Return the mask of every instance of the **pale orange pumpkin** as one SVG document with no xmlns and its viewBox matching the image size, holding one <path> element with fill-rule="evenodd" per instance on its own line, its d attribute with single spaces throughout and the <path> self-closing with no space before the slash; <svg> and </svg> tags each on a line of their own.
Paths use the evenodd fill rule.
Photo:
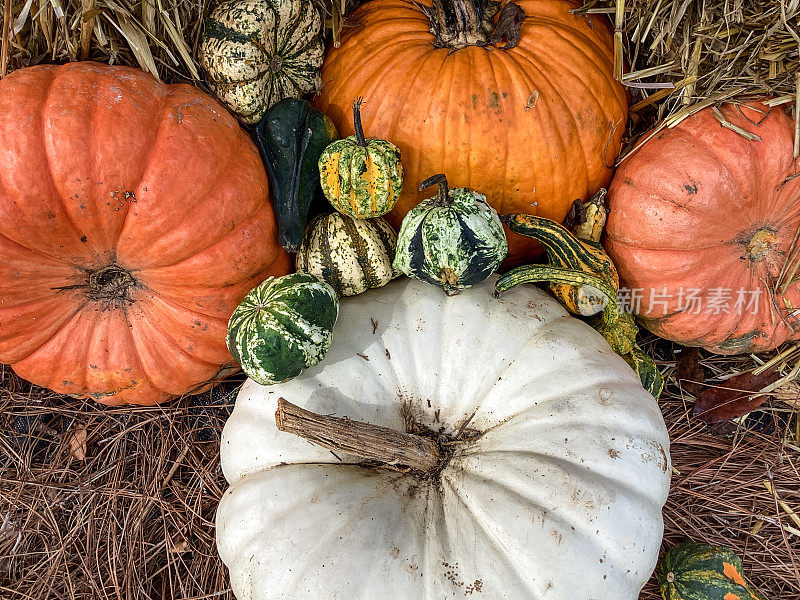
<svg viewBox="0 0 800 600">
<path fill-rule="evenodd" d="M 479 190 L 500 213 L 532 213 L 561 222 L 575 199 L 586 199 L 609 182 L 626 123 L 627 97 L 623 87 L 613 79 L 612 36 L 607 17 L 569 14 L 582 3 L 568 0 L 520 0 L 516 5 L 526 13 L 516 46 L 508 48 L 491 38 L 497 23 L 512 23 L 522 15 L 513 6 L 491 21 L 487 15 L 498 3 L 481 0 L 436 0 L 432 9 L 404 0 L 371 0 L 356 11 L 351 19 L 356 25 L 343 31 L 340 48 L 331 48 L 322 71 L 323 89 L 315 104 L 333 119 L 342 136 L 354 133 L 350 106 L 357 97 L 363 97 L 362 120 L 366 136 L 389 140 L 401 149 L 405 183 L 401 197 L 387 219 L 398 228 L 404 215 L 424 197 L 417 185 L 431 173 L 445 172 L 452 186 Z M 526 262 L 542 250 L 533 240 L 508 232 L 510 251 L 506 266 Z M 460 10 L 464 26 L 454 25 L 452 10 Z M 513 25 L 506 38 L 513 42 Z"/>
<path fill-rule="evenodd" d="M 183 393 L 201 390 L 218 373 L 235 366 L 225 344 L 227 318 L 250 289 L 268 276 L 289 273 L 291 260 L 278 244 L 267 178 L 255 147 L 233 117 L 212 98 L 188 85 L 165 86 L 140 70 L 86 62 L 60 66 L 37 66 L 17 71 L 0 80 L 0 359 L 24 378 L 61 393 L 92 398 L 106 404 L 153 404 Z"/>
<path fill-rule="evenodd" d="M 771 350 L 785 341 L 800 338 L 800 239 L 796 239 L 800 222 L 800 164 L 793 156 L 795 123 L 783 108 L 753 102 L 720 107 L 718 120 L 711 107 L 690 116 L 675 127 L 658 132 L 620 164 L 608 193 L 610 212 L 606 228 L 606 248 L 617 267 L 626 304 L 653 333 L 685 345 L 702 347 L 723 355 Z M 722 125 L 720 119 L 758 138 L 749 139 Z"/>
</svg>

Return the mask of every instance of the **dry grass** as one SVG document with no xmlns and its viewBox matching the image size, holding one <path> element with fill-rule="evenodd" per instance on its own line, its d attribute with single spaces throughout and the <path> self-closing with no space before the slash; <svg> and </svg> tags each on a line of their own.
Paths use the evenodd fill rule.
<svg viewBox="0 0 800 600">
<path fill-rule="evenodd" d="M 195 399 L 180 399 L 166 407 L 142 409 L 106 409 L 31 386 L 0 365 L 0 598 L 11 600 L 87 599 L 231 599 L 226 574 L 215 552 L 213 515 L 225 484 L 219 468 L 219 433 L 230 408 L 237 379 Z M 786 510 L 800 513 L 800 423 L 789 403 L 800 407 L 800 386 L 792 382 L 773 394 L 775 399 L 741 423 L 712 429 L 690 417 L 692 399 L 682 393 L 673 376 L 673 345 L 653 340 L 647 345 L 671 379 L 662 406 L 671 433 L 674 468 L 672 492 L 665 511 L 666 547 L 685 538 L 727 545 L 743 556 L 750 581 L 770 600 L 789 600 L 800 596 L 800 525 Z M 781 102 L 795 102 L 797 88 L 800 0 L 599 0 L 588 3 L 588 10 L 607 12 L 618 25 L 618 53 L 626 62 L 620 70 L 633 95 L 632 132 L 642 132 L 662 117 L 674 122 L 710 100 L 766 92 Z M 170 82 L 191 82 L 202 86 L 202 74 L 194 60 L 203 22 L 213 0 L 0 0 L 4 32 L 13 25 L 0 50 L 0 73 L 42 62 L 60 62 L 82 58 L 139 66 Z M 721 377 L 756 367 L 767 358 L 707 357 L 702 361 L 708 375 Z M 656 600 L 659 596 L 651 581 L 640 600 Z M 338 27 L 337 10 L 330 8 L 329 27 Z"/>
<path fill-rule="evenodd" d="M 607 14 L 617 28 L 616 47 L 617 66 L 623 81 L 632 92 L 632 120 L 629 139 L 633 139 L 658 121 L 666 125 L 673 125 L 696 111 L 726 99 L 769 95 L 775 104 L 791 103 L 799 106 L 798 81 L 800 74 L 800 0 L 588 0 L 581 11 Z M 800 151 L 800 137 L 795 149 Z"/>
</svg>

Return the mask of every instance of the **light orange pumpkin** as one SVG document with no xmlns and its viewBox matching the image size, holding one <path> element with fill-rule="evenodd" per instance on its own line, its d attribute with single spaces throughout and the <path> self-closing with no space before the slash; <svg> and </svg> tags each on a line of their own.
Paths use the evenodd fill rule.
<svg viewBox="0 0 800 600">
<path fill-rule="evenodd" d="M 180 394 L 198 390 L 233 362 L 225 344 L 227 318 L 249 290 L 266 277 L 290 272 L 290 258 L 278 244 L 267 178 L 253 143 L 224 108 L 207 95 L 188 85 L 164 85 L 140 70 L 85 62 L 60 66 L 37 66 L 14 72 L 0 81 L 0 361 L 10 364 L 21 377 L 61 393 L 92 398 L 106 404 L 153 404 Z"/>
<path fill-rule="evenodd" d="M 800 239 L 792 247 L 800 222 L 800 166 L 793 156 L 794 122 L 781 107 L 770 108 L 755 102 L 741 105 L 726 104 L 719 109 L 722 120 L 761 138 L 750 140 L 722 125 L 710 107 L 688 118 L 673 128 L 659 132 L 620 164 L 608 193 L 610 213 L 606 228 L 606 249 L 617 266 L 626 302 L 654 334 L 691 346 L 700 346 L 716 353 L 731 354 L 769 350 L 788 340 L 800 338 L 800 286 L 797 282 L 800 275 Z"/>
<path fill-rule="evenodd" d="M 458 38 L 430 33 L 445 10 L 460 9 L 462 16 L 489 9 L 497 4 L 486 0 L 437 0 L 432 10 L 406 0 L 371 0 L 356 11 L 352 18 L 356 26 L 344 30 L 340 48 L 331 48 L 322 71 L 323 88 L 315 104 L 334 120 L 342 136 L 353 134 L 351 102 L 363 95 L 362 119 L 366 136 L 389 140 L 401 149 L 406 186 L 388 220 L 397 228 L 408 211 L 425 197 L 416 187 L 430 173 L 446 172 L 451 185 L 481 191 L 499 213 L 532 213 L 561 222 L 575 199 L 587 199 L 608 182 L 626 124 L 627 98 L 623 87 L 613 79 L 612 35 L 606 16 L 570 15 L 582 2 L 566 0 L 520 0 L 517 4 L 526 13 L 517 46 L 504 49 L 502 42 L 479 47 L 490 37 L 492 24 L 486 20 L 469 30 L 470 18 Z M 506 266 L 523 263 L 542 252 L 536 241 L 507 231 L 510 250 Z"/>
</svg>

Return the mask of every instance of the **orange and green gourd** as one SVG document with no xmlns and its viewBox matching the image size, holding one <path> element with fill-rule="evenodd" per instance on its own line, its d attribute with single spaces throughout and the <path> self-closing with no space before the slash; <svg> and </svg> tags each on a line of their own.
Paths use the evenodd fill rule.
<svg viewBox="0 0 800 600">
<path fill-rule="evenodd" d="M 657 577 L 658 585 L 664 600 L 764 600 L 748 584 L 742 575 L 743 567 L 741 559 L 728 548 L 687 541 L 674 547 L 664 554 Z"/>
<path fill-rule="evenodd" d="M 360 98 L 353 103 L 355 135 L 331 143 L 323 152 L 319 160 L 320 183 L 325 196 L 336 210 L 353 218 L 364 219 L 380 217 L 393 209 L 402 191 L 403 174 L 400 151 L 393 143 L 379 139 L 366 139 L 362 128 L 360 111 L 361 103 Z"/>
<path fill-rule="evenodd" d="M 547 282 L 552 294 L 573 314 L 591 318 L 592 326 L 602 334 L 613 350 L 625 359 L 638 374 L 644 387 L 658 399 L 665 383 L 653 360 L 642 352 L 635 340 L 638 330 L 633 316 L 621 307 L 618 296 L 619 280 L 615 266 L 604 250 L 600 242 L 607 215 L 604 199 L 606 190 L 602 189 L 586 203 L 575 202 L 581 217 L 571 231 L 552 220 L 528 214 L 501 215 L 501 220 L 511 231 L 534 239 L 545 247 L 548 263 L 520 266 L 502 275 L 496 283 L 496 295 L 523 283 Z"/>
</svg>

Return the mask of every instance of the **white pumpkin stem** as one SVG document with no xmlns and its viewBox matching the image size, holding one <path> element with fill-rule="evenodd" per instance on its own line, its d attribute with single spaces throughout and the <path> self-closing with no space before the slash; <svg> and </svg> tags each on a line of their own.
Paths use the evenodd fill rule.
<svg viewBox="0 0 800 600">
<path fill-rule="evenodd" d="M 354 127 L 357 144 L 365 148 L 367 144 L 362 125 L 360 109 L 363 102 L 363 97 L 359 97 L 353 103 Z"/>
<path fill-rule="evenodd" d="M 301 408 L 289 402 L 283 398 L 279 398 L 276 414 L 276 425 L 279 430 L 297 435 L 331 451 L 349 454 L 393 466 L 404 466 L 428 474 L 435 472 L 443 463 L 445 458 L 436 442 L 429 437 L 397 431 L 392 429 L 359 421 L 319 414 Z"/>
</svg>

